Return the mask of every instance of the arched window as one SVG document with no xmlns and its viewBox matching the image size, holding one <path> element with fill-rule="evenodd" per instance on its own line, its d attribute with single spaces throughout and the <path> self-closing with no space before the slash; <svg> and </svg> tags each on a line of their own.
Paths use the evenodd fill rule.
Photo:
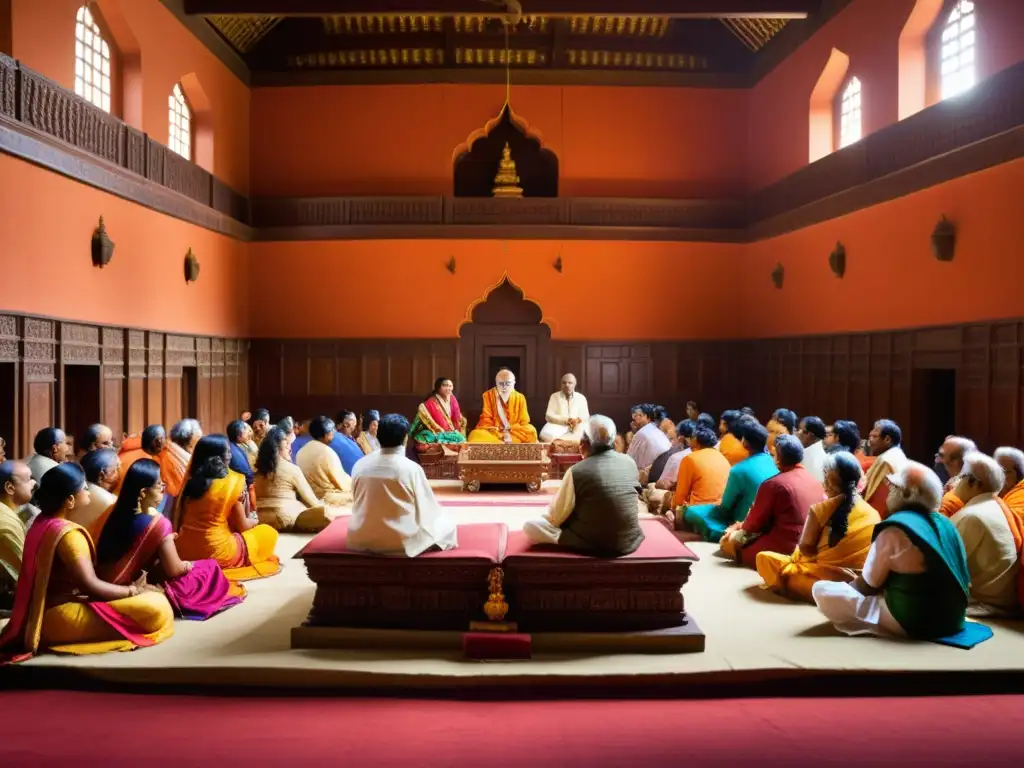
<svg viewBox="0 0 1024 768">
<path fill-rule="evenodd" d="M 862 103 L 861 82 L 854 76 L 848 83 L 842 93 L 839 105 L 839 139 L 838 144 L 839 148 L 846 147 L 860 140 L 862 136 Z"/>
<path fill-rule="evenodd" d="M 111 112 L 111 50 L 92 14 L 87 6 L 83 6 L 77 11 L 76 24 L 75 63 L 75 94 L 107 112 Z"/>
<path fill-rule="evenodd" d="M 960 0 L 953 7 L 948 16 L 941 36 L 940 67 L 941 94 L 943 99 L 958 95 L 970 89 L 975 83 L 976 78 L 975 61 L 976 48 L 975 3 L 970 0 Z"/>
<path fill-rule="evenodd" d="M 171 150 L 188 160 L 192 161 L 192 126 L 191 111 L 180 85 L 176 83 L 169 98 L 169 141 L 168 145 Z"/>
</svg>

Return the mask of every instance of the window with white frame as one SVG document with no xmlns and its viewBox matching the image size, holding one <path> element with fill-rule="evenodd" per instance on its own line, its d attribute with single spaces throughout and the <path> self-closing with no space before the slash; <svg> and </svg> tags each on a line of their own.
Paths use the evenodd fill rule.
<svg viewBox="0 0 1024 768">
<path fill-rule="evenodd" d="M 861 83 L 858 78 L 853 77 L 842 92 L 839 109 L 840 113 L 839 148 L 846 147 L 862 139 L 862 92 Z"/>
<path fill-rule="evenodd" d="M 970 89 L 976 82 L 975 58 L 976 52 L 975 3 L 970 0 L 960 0 L 951 10 L 942 31 L 940 59 L 941 93 L 943 98 L 953 97 Z"/>
<path fill-rule="evenodd" d="M 83 5 L 77 12 L 76 21 L 75 64 L 75 94 L 107 112 L 111 112 L 111 53 L 109 45 L 102 35 L 101 31 L 88 7 Z"/>
<path fill-rule="evenodd" d="M 188 160 L 192 160 L 191 112 L 180 85 L 176 83 L 169 98 L 169 148 L 176 153 Z"/>
</svg>

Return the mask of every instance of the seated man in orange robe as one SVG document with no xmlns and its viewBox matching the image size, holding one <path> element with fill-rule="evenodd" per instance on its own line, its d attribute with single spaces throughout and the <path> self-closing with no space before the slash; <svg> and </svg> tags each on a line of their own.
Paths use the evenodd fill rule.
<svg viewBox="0 0 1024 768">
<path fill-rule="evenodd" d="M 476 427 L 468 436 L 467 443 L 532 443 L 538 441 L 537 430 L 531 425 L 525 396 L 515 390 L 515 376 L 509 369 L 503 368 L 496 375 L 496 386 L 483 394 L 483 411 Z"/>
<path fill-rule="evenodd" d="M 143 431 L 141 437 L 130 436 L 123 441 L 120 452 L 121 464 L 118 492 L 130 466 L 136 461 L 143 458 L 152 459 L 160 465 L 161 479 L 165 485 L 166 496 L 176 498 L 181 491 L 190 457 L 186 451 L 176 444 L 169 442 L 164 427 L 160 425 L 149 425 Z"/>
<path fill-rule="evenodd" d="M 1005 481 L 999 495 L 1003 501 L 1024 528 L 1024 452 L 1016 448 L 1010 447 L 1000 447 L 995 452 L 994 457 L 1005 472 Z"/>
</svg>

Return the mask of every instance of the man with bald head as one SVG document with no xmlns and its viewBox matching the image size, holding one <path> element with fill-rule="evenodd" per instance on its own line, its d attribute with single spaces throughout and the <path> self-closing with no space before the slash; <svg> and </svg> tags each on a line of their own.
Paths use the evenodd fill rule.
<svg viewBox="0 0 1024 768">
<path fill-rule="evenodd" d="M 849 635 L 870 634 L 932 640 L 968 648 L 991 637 L 993 633 L 986 626 L 965 621 L 971 577 L 964 545 L 951 522 L 937 513 L 942 493 L 942 483 L 931 469 L 915 462 L 903 462 L 901 469 L 886 478 L 888 518 L 875 525 L 873 542 L 860 575 L 851 583 L 820 581 L 812 587 L 812 596 L 819 609 L 839 630 Z"/>
<path fill-rule="evenodd" d="M 552 442 L 556 440 L 577 443 L 581 441 L 584 431 L 584 426 L 590 416 L 587 400 L 582 394 L 576 391 L 576 377 L 570 372 L 562 377 L 560 390 L 550 396 L 546 414 L 546 424 L 541 430 L 539 438 L 541 442 Z"/>
<path fill-rule="evenodd" d="M 18 513 L 19 508 L 29 503 L 36 487 L 36 483 L 27 464 L 16 461 L 5 461 L 0 464 L 0 607 L 8 608 L 21 569 L 26 535 L 26 527 Z"/>
<path fill-rule="evenodd" d="M 483 410 L 476 427 L 468 436 L 467 443 L 537 443 L 537 430 L 531 425 L 525 396 L 515 390 L 516 379 L 514 373 L 505 367 L 496 374 L 495 387 L 483 393 Z"/>
<path fill-rule="evenodd" d="M 939 448 L 935 458 L 936 464 L 941 464 L 948 477 L 947 481 L 944 487 L 945 492 L 939 512 L 947 517 L 951 517 L 963 507 L 963 502 L 954 491 L 964 467 L 964 456 L 968 453 L 976 451 L 977 447 L 974 442 L 964 437 L 949 435 Z"/>
<path fill-rule="evenodd" d="M 558 491 L 543 519 L 527 522 L 522 529 L 532 544 L 554 544 L 576 552 L 604 557 L 624 556 L 636 551 L 644 539 L 638 517 L 641 488 L 634 461 L 614 450 L 616 428 L 611 418 L 594 414 L 585 425 L 581 448 L 584 459 L 567 470 Z"/>
</svg>

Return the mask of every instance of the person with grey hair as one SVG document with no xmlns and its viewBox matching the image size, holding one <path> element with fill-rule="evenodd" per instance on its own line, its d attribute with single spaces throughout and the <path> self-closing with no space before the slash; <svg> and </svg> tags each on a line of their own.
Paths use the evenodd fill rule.
<svg viewBox="0 0 1024 768">
<path fill-rule="evenodd" d="M 951 519 L 965 546 L 970 579 L 971 613 L 979 615 L 1008 615 L 1019 611 L 1016 586 L 1020 552 L 1015 540 L 1011 523 L 997 496 L 1004 486 L 1005 474 L 997 461 L 979 452 L 971 452 L 964 457 L 963 468 L 954 491 L 964 505 Z"/>
<path fill-rule="evenodd" d="M 779 435 L 775 442 L 775 463 L 780 473 L 763 482 L 758 489 L 753 505 L 744 520 L 729 527 L 720 542 L 721 554 L 749 568 L 755 568 L 758 553 L 763 551 L 791 555 L 796 549 L 806 522 L 808 511 L 812 505 L 822 502 L 825 498 L 822 483 L 803 466 L 804 450 L 801 439 L 792 435 Z"/>
<path fill-rule="evenodd" d="M 582 439 L 585 425 L 589 419 L 589 408 L 586 398 L 576 390 L 577 378 L 571 373 L 566 373 L 561 380 L 561 389 L 550 396 L 545 416 L 546 422 L 539 435 L 540 442 L 550 443 L 557 440 L 569 443 L 579 443 Z"/>
<path fill-rule="evenodd" d="M 189 456 L 193 451 L 195 446 L 203 435 L 202 429 L 199 421 L 192 418 L 188 418 L 178 421 L 171 429 L 169 435 L 171 442 L 185 451 Z"/>
<path fill-rule="evenodd" d="M 914 638 L 969 648 L 991 637 L 993 632 L 986 626 L 965 621 L 969 597 L 970 576 L 964 544 L 952 522 L 937 512 L 942 496 L 942 483 L 932 470 L 916 462 L 906 462 L 900 470 L 888 476 L 888 518 L 874 526 L 874 539 L 861 574 L 851 583 L 820 581 L 811 589 L 814 601 L 823 614 L 841 631 L 849 635 L 866 634 Z"/>
<path fill-rule="evenodd" d="M 567 470 L 558 491 L 543 519 L 527 522 L 522 529 L 532 544 L 554 544 L 576 552 L 604 557 L 613 557 L 627 555 L 637 550 L 644 539 L 638 516 L 641 491 L 636 463 L 631 458 L 613 450 L 617 427 L 609 417 L 594 414 L 585 424 L 580 446 L 584 459 Z"/>
<path fill-rule="evenodd" d="M 1019 519 L 1024 520 L 1024 451 L 1011 447 L 1000 447 L 995 452 L 994 457 L 1004 471 L 1005 479 L 1000 495 L 1003 500 L 1010 509 Z"/>
</svg>

